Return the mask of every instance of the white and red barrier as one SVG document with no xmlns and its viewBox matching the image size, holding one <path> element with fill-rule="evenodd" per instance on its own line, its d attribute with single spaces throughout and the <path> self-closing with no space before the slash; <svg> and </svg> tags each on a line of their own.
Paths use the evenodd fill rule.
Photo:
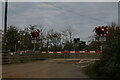
<svg viewBox="0 0 120 80">
<path fill-rule="evenodd" d="M 102 51 L 40 51 L 34 52 L 34 51 L 30 53 L 26 51 L 20 51 L 19 53 L 20 57 L 22 55 L 26 55 L 27 56 L 31 54 L 42 54 L 51 53 L 49 54 L 56 53 L 60 54 L 63 53 L 81 53 L 79 54 L 84 53 L 82 54 L 87 53 L 87 54 L 91 53 L 89 54 L 94 53 L 102 53 Z"/>
<path fill-rule="evenodd" d="M 39 53 L 101 53 L 103 51 L 39 51 Z"/>
</svg>

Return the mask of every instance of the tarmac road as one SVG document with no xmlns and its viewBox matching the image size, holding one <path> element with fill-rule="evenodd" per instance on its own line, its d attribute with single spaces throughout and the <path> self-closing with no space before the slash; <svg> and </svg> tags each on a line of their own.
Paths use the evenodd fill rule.
<svg viewBox="0 0 120 80">
<path fill-rule="evenodd" d="M 60 62 L 60 61 L 58 62 L 54 60 L 44 60 L 40 61 L 36 61 L 27 63 L 16 64 L 4 65 L 2 67 L 3 72 L 2 74 L 2 78 L 89 78 L 84 74 L 82 73 L 82 69 L 78 67 L 72 63 L 68 63 Z"/>
</svg>

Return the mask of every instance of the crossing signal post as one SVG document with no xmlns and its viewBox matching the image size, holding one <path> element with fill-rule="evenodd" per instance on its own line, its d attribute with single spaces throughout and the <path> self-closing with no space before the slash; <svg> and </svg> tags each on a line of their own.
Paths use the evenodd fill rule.
<svg viewBox="0 0 120 80">
<path fill-rule="evenodd" d="M 32 42 L 34 43 L 34 50 L 35 52 L 35 47 L 36 39 L 39 39 L 40 37 L 39 32 L 40 34 L 40 30 L 38 28 L 36 31 L 32 31 L 31 34 L 31 36 L 33 40 Z"/>
<path fill-rule="evenodd" d="M 100 39 L 101 42 L 106 41 L 106 37 L 108 34 L 108 26 L 97 26 L 99 27 L 95 27 L 96 37 L 98 38 L 98 42 Z M 100 46 L 100 47 L 102 51 L 102 46 Z"/>
</svg>

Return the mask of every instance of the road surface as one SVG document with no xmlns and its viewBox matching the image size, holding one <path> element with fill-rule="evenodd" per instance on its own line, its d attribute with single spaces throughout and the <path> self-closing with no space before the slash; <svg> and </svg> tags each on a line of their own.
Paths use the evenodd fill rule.
<svg viewBox="0 0 120 80">
<path fill-rule="evenodd" d="M 3 65 L 2 68 L 3 72 L 2 74 L 2 78 L 88 78 L 84 73 L 83 75 L 82 69 L 74 64 L 75 62 L 74 63 L 70 62 L 63 62 L 62 60 L 62 63 L 59 59 L 59 61 L 51 60 L 43 60 L 41 61 L 37 61 L 26 63 L 17 64 Z"/>
</svg>

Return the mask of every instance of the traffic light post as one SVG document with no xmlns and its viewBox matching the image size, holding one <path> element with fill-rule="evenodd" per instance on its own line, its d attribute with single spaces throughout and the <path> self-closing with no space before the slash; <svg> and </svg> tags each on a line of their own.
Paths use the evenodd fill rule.
<svg viewBox="0 0 120 80">
<path fill-rule="evenodd" d="M 36 40 L 40 38 L 39 36 L 40 30 L 38 28 L 36 31 L 32 31 L 31 34 L 32 39 L 33 39 L 32 43 L 34 43 L 34 49 L 33 49 L 35 52 L 36 43 L 37 41 Z"/>
<path fill-rule="evenodd" d="M 34 45 L 33 51 L 34 50 L 35 52 L 36 40 L 37 39 L 33 39 L 32 42 Z"/>
<path fill-rule="evenodd" d="M 104 41 L 106 41 L 106 37 L 108 34 L 108 26 L 103 26 L 101 27 L 100 25 L 99 27 L 95 27 L 96 37 L 98 37 L 98 41 L 102 41 L 101 42 L 103 45 Z M 101 51 L 103 47 L 104 46 L 100 46 Z"/>
</svg>

